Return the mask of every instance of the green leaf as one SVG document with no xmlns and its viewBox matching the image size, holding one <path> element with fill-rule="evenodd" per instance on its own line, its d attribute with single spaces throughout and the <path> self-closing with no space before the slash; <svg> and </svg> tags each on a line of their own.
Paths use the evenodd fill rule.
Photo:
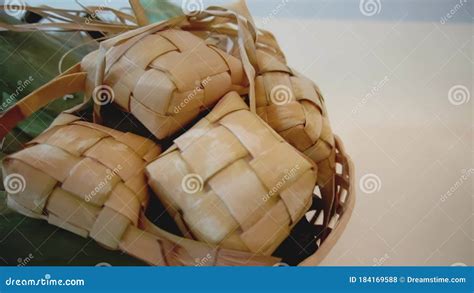
<svg viewBox="0 0 474 293">
<path fill-rule="evenodd" d="M 22 263 L 25 258 L 32 258 L 26 265 L 59 265 L 63 266 L 72 265 L 86 265 L 93 266 L 104 262 L 114 266 L 119 265 L 145 265 L 144 263 L 125 254 L 119 251 L 111 251 L 99 246 L 96 242 L 89 238 L 84 238 L 54 226 L 50 225 L 45 221 L 26 217 L 10 210 L 5 205 L 5 192 L 0 192 L 0 265 L 16 266 Z"/>
<path fill-rule="evenodd" d="M 0 265 L 17 265 L 32 256 L 27 265 L 95 265 L 99 263 L 108 263 L 112 265 L 145 265 L 144 263 L 119 251 L 111 251 L 101 247 L 90 238 L 86 239 L 54 226 L 50 225 L 45 221 L 28 218 L 10 210 L 6 206 L 6 196 L 4 190 L 0 194 Z M 0 92 L 2 92 L 2 103 L 8 99 L 8 105 L 15 103 L 10 97 L 13 93 L 15 101 L 20 99 L 58 75 L 58 63 L 61 57 L 70 49 L 85 43 L 88 39 L 82 34 L 77 33 L 11 32 L 1 32 L 0 37 L 0 64 L 2 71 L 0 78 Z M 82 95 L 74 95 L 73 99 L 59 99 L 51 103 L 46 107 L 21 123 L 0 143 L 1 147 L 0 158 L 21 149 L 24 144 L 41 133 L 61 111 L 68 109 L 82 101 Z M 182 13 L 179 8 L 164 1 L 143 1 L 150 18 L 153 22 L 162 20 Z M 80 61 L 82 57 L 97 47 L 92 45 L 88 45 L 76 50 L 65 59 L 63 70 Z M 127 127 L 132 131 L 140 132 L 139 127 L 132 123 Z M 2 22 L 13 21 L 5 16 L 0 16 Z M 19 82 L 23 85 L 26 80 L 32 80 L 28 85 L 19 87 Z"/>
</svg>

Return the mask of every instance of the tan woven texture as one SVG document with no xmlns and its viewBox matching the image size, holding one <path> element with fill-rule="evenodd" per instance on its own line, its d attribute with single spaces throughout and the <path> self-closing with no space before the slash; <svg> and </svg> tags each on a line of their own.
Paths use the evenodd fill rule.
<svg viewBox="0 0 474 293">
<path fill-rule="evenodd" d="M 241 63 L 237 58 L 225 53 L 214 46 L 206 44 L 203 40 L 188 32 L 174 29 L 170 29 L 146 35 L 140 34 L 111 48 L 107 54 L 108 58 L 107 71 L 104 77 L 104 84 L 112 88 L 113 93 L 108 93 L 110 102 L 111 99 L 124 110 L 130 112 L 159 139 L 164 138 L 182 129 L 203 110 L 215 104 L 223 95 L 231 90 L 244 91 L 247 84 L 243 71 Z M 97 51 L 85 57 L 81 64 L 84 71 L 88 71 L 88 80 L 86 87 L 88 94 L 93 95 L 95 86 L 95 73 L 97 62 Z M 100 100 L 101 96 L 95 99 Z"/>
<path fill-rule="evenodd" d="M 256 47 L 256 75 L 255 82 L 257 114 L 263 119 L 286 140 L 299 150 L 303 152 L 324 169 L 319 171 L 320 175 L 318 179 L 320 184 L 327 182 L 329 177 L 334 174 L 335 160 L 335 141 L 330 125 L 324 99 L 318 87 L 311 80 L 296 72 L 287 65 L 285 57 L 274 37 L 271 33 L 266 31 L 257 38 Z M 229 35 L 222 32 L 213 31 L 201 36 L 210 40 L 217 40 L 215 45 L 232 55 L 238 57 L 240 53 L 236 44 L 238 40 L 235 35 Z"/>
<path fill-rule="evenodd" d="M 334 138 L 330 126 L 322 95 L 312 81 L 298 74 L 294 74 L 292 70 L 276 58 L 262 51 L 257 51 L 259 70 L 256 80 L 256 90 L 257 112 L 266 122 L 291 144 L 309 156 L 317 163 L 329 157 L 334 148 Z"/>
<path fill-rule="evenodd" d="M 256 93 L 257 113 L 264 120 L 287 141 L 318 164 L 318 183 L 324 203 L 324 221 L 327 225 L 337 206 L 338 197 L 335 188 L 335 178 L 336 152 L 334 136 L 331 129 L 323 98 L 317 86 L 310 80 L 292 70 L 276 56 L 262 50 L 257 50 L 258 71 L 255 83 Z"/>
<path fill-rule="evenodd" d="M 272 265 L 278 260 L 270 256 L 288 236 L 293 228 L 306 214 L 309 223 L 317 228 L 308 232 L 320 248 L 301 264 L 317 264 L 329 251 L 347 224 L 354 202 L 353 167 L 341 143 L 332 133 L 323 97 L 315 84 L 289 67 L 272 33 L 256 29 L 244 3 L 240 2 L 233 9 L 246 17 L 245 19 L 228 10 L 214 9 L 206 10 L 193 17 L 180 16 L 159 24 L 142 27 L 118 35 L 101 43 L 100 49 L 86 56 L 81 63 L 26 98 L 2 118 L 1 124 L 7 130 L 53 99 L 70 92 L 85 91 L 85 102 L 68 112 L 72 113 L 86 104 L 91 96 L 94 100 L 94 121 L 101 124 L 100 107 L 111 102 L 133 115 L 158 139 L 163 139 L 185 130 L 161 156 L 159 146 L 147 139 L 83 121 L 71 114 L 62 114 L 49 129 L 27 145 L 25 149 L 9 156 L 3 161 L 3 177 L 19 174 L 26 179 L 25 189 L 8 195 L 8 206 L 29 216 L 44 219 L 53 224 L 85 237 L 91 237 L 107 248 L 121 250 L 154 265 L 194 265 L 194 260 L 211 254 L 212 261 L 207 265 Z M 144 214 L 148 196 L 146 181 L 165 206 L 186 238 L 168 233 L 148 222 Z M 198 115 L 207 110 L 211 112 L 192 126 Z M 322 215 L 323 223 L 317 223 Z"/>
<path fill-rule="evenodd" d="M 119 249 L 152 265 L 181 266 L 210 265 L 254 265 L 258 266 L 275 264 L 279 259 L 236 251 L 223 249 L 183 238 L 169 233 L 153 225 L 144 215 L 149 196 L 144 171 L 145 165 L 160 154 L 160 148 L 152 141 L 130 133 L 125 133 L 95 124 L 82 121 L 74 115 L 63 114 L 58 117 L 50 128 L 28 144 L 25 149 L 7 157 L 3 162 L 3 178 L 11 176 L 25 180 L 15 187 L 14 179 L 6 179 L 7 184 L 13 184 L 10 188 L 18 188 L 9 192 L 7 200 L 9 207 L 27 216 L 46 220 L 50 223 L 84 237 L 91 237 L 106 248 L 115 250 Z M 204 264 L 196 261 L 204 257 L 210 260 Z"/>
<path fill-rule="evenodd" d="M 3 175 L 18 174 L 25 178 L 24 190 L 18 193 L 9 195 L 9 205 L 31 212 L 39 217 L 47 215 L 48 222 L 85 237 L 90 236 L 106 247 L 117 249 L 122 235 L 129 225 L 137 226 L 141 207 L 146 205 L 148 197 L 144 169 L 146 163 L 159 155 L 160 150 L 158 146 L 149 140 L 130 133 L 124 133 L 95 124 L 82 121 L 72 115 L 62 115 L 50 129 L 31 141 L 25 149 L 9 156 L 3 162 Z"/>
<path fill-rule="evenodd" d="M 293 225 L 297 223 L 311 204 L 311 198 L 316 179 L 316 166 L 287 143 L 257 116 L 249 111 L 247 106 L 236 92 L 230 92 L 214 108 L 208 116 L 200 121 L 196 125 L 174 141 L 175 145 L 156 160 L 146 167 L 150 185 L 154 191 L 167 206 L 169 211 L 187 236 L 210 243 L 219 243 L 224 247 L 264 254 L 271 254 L 288 235 Z"/>
<path fill-rule="evenodd" d="M 255 44 L 256 49 L 255 53 L 256 61 L 253 65 L 256 71 L 255 84 L 255 101 L 257 114 L 284 138 L 288 142 L 313 160 L 318 166 L 318 183 L 324 204 L 324 226 L 328 225 L 338 206 L 339 195 L 336 191 L 335 173 L 336 161 L 336 151 L 334 135 L 331 129 L 324 99 L 319 89 L 311 80 L 296 72 L 287 65 L 285 57 L 272 33 L 265 31 L 261 31 Z M 216 46 L 236 57 L 240 55 L 240 49 L 235 45 L 238 41 L 237 36 L 226 31 L 213 30 L 202 36 L 210 40 L 215 40 Z"/>
</svg>

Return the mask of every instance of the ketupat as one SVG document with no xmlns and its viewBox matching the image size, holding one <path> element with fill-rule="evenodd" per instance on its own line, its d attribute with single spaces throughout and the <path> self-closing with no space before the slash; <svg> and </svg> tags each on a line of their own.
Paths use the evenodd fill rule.
<svg viewBox="0 0 474 293">
<path fill-rule="evenodd" d="M 205 19 L 210 16 L 214 16 L 215 24 L 222 24 L 223 19 L 234 21 L 239 27 L 238 33 L 240 58 L 249 83 L 248 90 L 249 104 L 252 112 L 256 113 L 259 105 L 257 90 L 263 90 L 254 84 L 259 80 L 254 80 L 255 76 L 255 71 L 258 69 L 259 55 L 252 46 L 258 45 L 256 30 L 243 18 L 232 12 L 224 10 L 216 10 L 210 9 L 200 13 L 197 18 L 177 18 L 161 24 L 151 26 L 124 34 L 103 43 L 99 52 L 98 65 L 95 71 L 96 78 L 93 83 L 91 80 L 86 84 L 86 97 L 91 97 L 98 87 L 104 87 L 103 82 L 107 83 L 107 75 L 113 64 L 123 56 L 127 52 L 129 48 L 140 42 L 142 38 L 158 32 L 174 32 L 171 30 L 166 30 L 171 26 L 180 26 L 184 29 L 194 30 L 197 27 L 207 31 L 211 27 L 211 23 L 200 23 L 200 21 Z M 313 235 L 317 238 L 324 242 L 326 248 L 321 250 L 320 256 L 327 252 L 327 247 L 333 244 L 334 241 L 347 221 L 349 213 L 347 207 L 350 209 L 353 201 L 351 196 L 348 202 L 343 194 L 345 192 L 351 194 L 353 193 L 353 187 L 350 182 L 351 176 L 351 168 L 350 164 L 342 150 L 342 146 L 334 141 L 330 146 L 332 157 L 332 164 L 325 172 L 329 171 L 329 175 L 337 179 L 333 181 L 338 184 L 337 188 L 332 189 L 330 193 L 323 193 L 324 205 L 324 235 Z M 13 124 L 11 121 L 17 120 L 28 115 L 30 110 L 25 107 L 28 103 L 20 103 L 8 118 L 11 118 L 9 123 Z M 333 218 L 335 223 L 342 214 L 343 216 L 339 230 L 333 231 L 325 242 L 325 237 L 334 226 L 330 227 L 328 220 Z M 303 95 L 303 98 L 314 103 L 313 107 L 321 114 L 325 115 L 322 107 L 317 108 L 317 101 L 313 96 Z M 249 250 L 261 252 L 268 254 L 274 250 L 281 239 L 275 241 L 275 246 L 270 249 L 266 248 L 262 250 L 255 246 Z M 172 79 L 176 86 L 180 83 L 180 78 L 188 76 L 187 72 L 181 70 L 181 74 L 174 74 L 175 80 Z M 319 138 L 316 126 L 309 135 L 312 140 L 311 143 L 316 143 Z M 342 166 L 342 173 L 336 174 L 334 167 L 337 160 Z M 296 212 L 294 218 L 296 220 L 300 218 L 304 212 L 304 208 Z M 169 132 L 163 132 L 162 137 L 169 135 L 178 129 L 176 128 Z M 174 67 L 172 66 L 168 67 L 164 66 L 159 69 L 166 71 Z M 163 99 L 157 99 L 157 101 L 151 101 L 151 103 L 163 103 Z M 291 142 L 297 145 L 298 140 L 292 139 L 288 137 Z M 131 94 L 126 91 L 122 97 L 129 97 Z M 125 100 L 121 107 L 126 106 L 130 100 Z M 136 114 L 138 119 L 143 118 L 143 114 Z M 333 207 L 329 213 L 327 206 L 333 205 Z M 177 64 L 177 62 L 171 58 L 172 62 L 169 65 Z M 183 78 L 188 82 L 184 84 L 189 84 L 190 78 Z M 44 104 L 45 101 L 39 99 L 40 105 Z M 158 121 L 159 124 L 165 125 L 165 121 Z M 94 75 L 90 73 L 95 72 L 91 69 L 88 76 Z M 278 214 L 283 216 L 283 209 Z M 157 82 L 164 78 L 156 78 Z M 198 104 L 204 104 L 200 99 Z M 210 106 L 215 102 L 214 100 L 208 105 Z M 119 73 L 116 77 L 123 77 Z M 96 110 L 98 116 L 101 112 Z M 299 90 L 303 87 L 295 87 Z M 241 94 L 247 94 L 244 90 Z M 299 107 L 303 107 L 304 101 Z M 184 120 L 177 122 L 182 124 Z M 314 222 L 317 216 L 313 216 Z M 202 110 L 200 105 L 197 109 Z M 306 118 L 311 119 L 312 115 Z M 256 73 L 261 74 L 261 70 Z M 322 98 L 317 95 L 317 99 Z M 6 125 L 5 126 L 10 127 L 13 125 Z M 304 192 L 300 195 L 304 197 Z M 260 242 L 265 241 L 260 238 Z M 228 87 L 226 91 L 231 90 Z M 206 240 L 205 237 L 200 239 Z M 198 115 L 194 112 L 194 116 Z M 245 250 L 241 245 L 241 249 Z M 130 87 L 127 91 L 130 92 Z M 111 93 L 115 92 L 112 89 Z M 153 118 L 153 115 L 148 116 Z M 329 129 L 329 134 L 332 136 Z M 165 107 L 164 109 L 170 110 Z M 276 118 L 279 118 L 277 114 Z"/>
<path fill-rule="evenodd" d="M 154 142 L 131 133 L 125 133 L 96 124 L 82 121 L 79 117 L 68 114 L 61 114 L 53 123 L 50 128 L 28 144 L 25 149 L 5 158 L 2 165 L 8 195 L 7 202 L 9 207 L 29 217 L 46 220 L 52 224 L 84 237 L 91 237 L 106 248 L 114 250 L 119 249 L 152 265 L 195 265 L 195 260 L 207 255 L 213 260 L 206 265 L 232 265 L 244 261 L 251 265 L 271 265 L 277 262 L 277 258 L 259 256 L 243 252 L 228 250 L 172 235 L 154 226 L 145 218 L 144 213 L 148 203 L 149 195 L 145 179 L 144 166 L 159 155 L 160 149 Z"/>
<path fill-rule="evenodd" d="M 154 32 L 147 32 L 132 34 L 118 44 L 110 46 L 107 56 L 112 60 L 107 63 L 102 83 L 96 86 L 97 60 L 99 52 L 93 52 L 84 58 L 81 65 L 81 70 L 87 72 L 86 94 L 93 97 L 95 101 L 102 104 L 115 103 L 124 111 L 132 113 L 153 135 L 160 139 L 166 138 L 181 130 L 200 113 L 212 107 L 223 95 L 232 90 L 238 90 L 244 92 L 247 85 L 242 66 L 239 60 L 212 46 L 208 45 L 201 39 L 188 32 L 175 29 L 167 29 Z M 188 69 L 192 63 L 193 69 Z"/>
<path fill-rule="evenodd" d="M 278 246 L 289 234 L 292 227 L 300 220 L 311 205 L 317 170 L 310 160 L 300 154 L 278 135 L 255 114 L 250 112 L 247 106 L 236 92 L 230 92 L 224 96 L 208 115 L 181 136 L 174 140 L 175 144 L 156 160 L 146 167 L 150 186 L 182 229 L 184 234 L 210 244 L 219 244 L 223 247 L 267 255 L 271 255 Z"/>
<path fill-rule="evenodd" d="M 143 265 L 143 262 L 119 252 L 107 250 L 100 246 L 95 242 L 61 230 L 45 222 L 27 218 L 6 207 L 6 192 L 2 190 L 0 194 L 0 235 L 3 235 L 0 244 L 0 265 L 20 265 L 19 260 L 32 253 L 34 257 L 27 265 L 95 265 L 102 262 L 113 265 Z M 84 56 L 98 47 L 98 42 L 94 42 L 85 34 L 78 34 L 77 32 L 33 31 L 26 34 L 22 32 L 10 31 L 1 33 L 0 42 L 2 73 L 0 79 L 0 92 L 3 92 L 3 101 L 8 107 L 14 104 L 8 102 L 13 94 L 19 100 L 58 75 L 58 63 L 61 57 L 71 49 L 80 46 L 68 54 L 63 62 L 62 68 L 65 69 L 80 61 Z M 25 144 L 45 130 L 60 112 L 81 102 L 82 94 L 78 94 L 57 100 L 23 121 L 0 142 L 1 148 L 1 159 L 8 154 L 22 149 Z M 181 14 L 181 9 L 164 0 L 158 2 L 144 0 L 147 7 L 147 15 L 153 23 Z M 142 129 L 127 119 L 116 117 L 121 124 L 115 124 L 121 129 L 143 133 Z M 0 22 L 14 24 L 21 24 L 18 20 L 2 12 L 0 16 Z M 17 96 L 18 82 L 29 83 Z M 85 9 L 80 15 L 87 15 Z M 22 235 L 27 235 L 27 242 Z M 57 52 L 52 57 L 51 52 Z M 29 81 L 30 74 L 33 80 Z M 84 45 L 85 41 L 91 43 Z"/>
</svg>

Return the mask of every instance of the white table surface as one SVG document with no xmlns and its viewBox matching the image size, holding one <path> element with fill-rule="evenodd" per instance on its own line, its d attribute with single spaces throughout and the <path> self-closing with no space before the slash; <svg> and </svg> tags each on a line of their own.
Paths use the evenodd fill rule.
<svg viewBox="0 0 474 293">
<path fill-rule="evenodd" d="M 472 99 L 473 89 L 473 43 L 472 8 L 457 10 L 452 21 L 442 24 L 438 17 L 450 12 L 441 4 L 433 9 L 437 14 L 420 17 L 407 5 L 415 1 L 399 1 L 398 11 L 383 19 L 383 1 L 380 15 L 369 17 L 328 18 L 320 15 L 336 15 L 341 3 L 326 2 L 326 7 L 317 6 L 314 17 L 298 17 L 298 8 L 291 8 L 297 1 L 292 2 L 270 21 L 261 18 L 257 21 L 275 33 L 292 66 L 312 79 L 320 86 L 325 96 L 333 129 L 343 140 L 356 168 L 357 202 L 352 218 L 343 236 L 322 264 L 330 265 L 429 265 L 474 264 L 473 189 L 473 103 Z M 373 193 L 361 190 L 360 180 L 367 174 L 374 174 L 379 178 L 378 187 Z M 457 85 L 465 86 L 468 91 L 453 102 L 465 102 L 455 106 L 448 98 L 449 89 Z M 345 1 L 353 12 L 359 1 Z"/>
</svg>

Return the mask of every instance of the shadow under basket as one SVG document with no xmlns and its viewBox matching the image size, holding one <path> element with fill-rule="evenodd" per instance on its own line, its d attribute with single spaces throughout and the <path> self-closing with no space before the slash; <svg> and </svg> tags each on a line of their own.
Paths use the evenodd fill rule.
<svg viewBox="0 0 474 293">
<path fill-rule="evenodd" d="M 354 167 L 350 158 L 346 153 L 340 138 L 336 136 L 336 156 L 335 195 L 332 197 L 336 199 L 334 212 L 330 217 L 329 224 L 325 227 L 322 222 L 323 212 L 321 196 L 314 192 L 312 205 L 303 218 L 297 224 L 293 229 L 287 238 L 277 249 L 273 255 L 282 258 L 281 266 L 317 266 L 327 256 L 342 234 L 348 223 L 355 205 L 354 172 Z"/>
</svg>

